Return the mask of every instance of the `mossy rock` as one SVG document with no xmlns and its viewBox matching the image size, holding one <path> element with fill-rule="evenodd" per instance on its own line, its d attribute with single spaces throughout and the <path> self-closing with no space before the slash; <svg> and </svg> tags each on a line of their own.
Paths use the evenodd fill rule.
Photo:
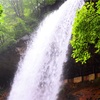
<svg viewBox="0 0 100 100">
<path fill-rule="evenodd" d="M 57 1 L 55 0 L 46 0 L 46 4 L 49 5 L 51 5 L 55 3 Z"/>
</svg>

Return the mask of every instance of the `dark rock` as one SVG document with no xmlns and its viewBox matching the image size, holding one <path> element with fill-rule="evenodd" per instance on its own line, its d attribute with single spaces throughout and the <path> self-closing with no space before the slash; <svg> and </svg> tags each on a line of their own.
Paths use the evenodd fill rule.
<svg viewBox="0 0 100 100">
<path fill-rule="evenodd" d="M 71 83 L 65 84 L 61 90 L 58 96 L 58 99 L 56 100 L 91 100 L 90 98 L 92 98 L 92 100 L 96 100 L 98 100 L 100 97 L 100 77 L 97 82 L 97 79 L 92 82 L 90 81 L 78 83 L 77 84 Z"/>
<path fill-rule="evenodd" d="M 83 0 L 86 2 L 91 2 L 89 1 L 95 2 L 99 1 L 97 0 Z"/>
<path fill-rule="evenodd" d="M 12 48 L 8 48 L 7 51 L 3 51 L 0 55 L 0 85 L 1 87 L 5 87 L 11 84 L 7 84 L 10 83 L 10 82 L 14 76 L 14 74 L 17 68 L 16 65 L 17 67 L 17 62 L 19 61 L 19 57 L 20 57 L 17 53 L 15 49 L 15 47 L 10 47 Z"/>
<path fill-rule="evenodd" d="M 72 51 L 73 50 L 70 44 L 69 46 L 69 50 L 67 56 L 68 56 L 68 60 L 64 65 L 64 70 L 63 75 L 64 73 L 64 79 L 70 79 L 75 77 L 88 75 L 94 73 L 100 73 L 100 54 L 95 54 L 93 49 L 91 46 L 91 51 L 90 52 L 92 53 L 92 57 L 88 60 L 86 64 L 81 64 L 80 62 L 76 63 L 75 61 L 76 60 L 71 57 Z"/>
<path fill-rule="evenodd" d="M 18 63 L 20 59 L 20 57 L 24 52 L 26 48 L 26 44 L 29 39 L 29 36 L 24 36 L 26 37 L 21 38 L 17 43 L 11 46 L 10 46 L 4 51 L 0 53 L 0 87 L 6 87 L 10 86 L 13 80 L 15 72 L 16 72 Z"/>
<path fill-rule="evenodd" d="M 43 19 L 45 14 L 45 13 L 50 12 L 54 10 L 56 10 L 60 7 L 58 6 L 62 6 L 60 5 L 62 4 L 66 1 L 68 0 L 56 0 L 56 2 L 55 3 L 51 5 L 48 4 L 44 5 L 46 4 L 41 4 L 40 7 L 41 11 L 40 12 L 40 16 L 41 18 L 39 19 Z"/>
</svg>

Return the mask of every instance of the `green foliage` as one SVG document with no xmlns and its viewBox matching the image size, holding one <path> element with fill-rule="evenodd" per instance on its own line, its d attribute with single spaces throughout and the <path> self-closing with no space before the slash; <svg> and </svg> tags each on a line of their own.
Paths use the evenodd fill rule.
<svg viewBox="0 0 100 100">
<path fill-rule="evenodd" d="M 57 1 L 55 0 L 45 0 L 46 2 L 46 4 L 52 5 L 53 4 Z"/>
<path fill-rule="evenodd" d="M 71 44 L 73 48 L 73 50 L 72 57 L 75 58 L 76 62 L 81 62 L 82 64 L 86 63 L 86 62 L 91 56 L 91 49 L 90 51 L 91 45 L 94 45 L 94 49 L 95 49 L 97 50 L 93 53 L 100 53 L 100 0 L 97 3 L 96 8 L 95 10 L 94 4 L 93 2 L 87 3 L 81 8 L 83 9 L 78 10 L 76 16 L 73 26 L 72 33 L 72 37 Z"/>
<path fill-rule="evenodd" d="M 56 0 L 0 0 L 1 5 L 0 6 L 0 51 L 1 51 L 6 48 L 7 48 L 7 46 L 16 42 L 18 38 L 20 38 L 25 35 L 31 33 L 38 24 L 39 20 L 39 18 L 42 16 L 40 15 L 42 11 L 41 12 L 41 7 L 48 5 L 50 5 L 54 4 Z"/>
<path fill-rule="evenodd" d="M 32 29 L 36 26 L 38 19 L 35 15 L 31 16 L 35 9 L 35 6 L 36 8 L 38 2 L 36 1 L 38 0 L 28 0 L 30 1 L 24 0 L 0 0 L 0 1 L 3 6 L 3 8 L 0 4 L 0 51 L 6 48 L 7 48 L 7 46 L 14 43 L 14 41 L 15 43 L 17 39 L 20 38 L 25 35 L 28 34 L 34 30 Z M 3 13 L 1 17 L 1 15 L 2 11 Z"/>
<path fill-rule="evenodd" d="M 0 5 L 0 16 L 1 16 L 3 12 L 2 5 Z"/>
<path fill-rule="evenodd" d="M 17 23 L 14 25 L 15 37 L 17 39 L 25 35 L 26 32 L 26 34 L 29 33 L 31 31 L 27 24 L 26 25 L 25 21 L 21 20 L 23 19 L 17 18 L 16 21 Z"/>
<path fill-rule="evenodd" d="M 0 6 L 0 23 L 3 21 L 2 18 L 3 13 L 2 15 L 3 12 L 3 8 L 1 4 Z"/>
</svg>

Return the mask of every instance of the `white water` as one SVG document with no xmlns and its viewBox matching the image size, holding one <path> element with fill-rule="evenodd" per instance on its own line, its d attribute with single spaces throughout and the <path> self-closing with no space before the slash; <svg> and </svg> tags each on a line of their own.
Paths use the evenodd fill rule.
<svg viewBox="0 0 100 100">
<path fill-rule="evenodd" d="M 24 59 L 19 62 L 18 70 L 15 76 L 11 91 L 9 95 L 8 100 L 55 100 L 57 99 L 57 95 L 60 89 L 61 83 L 62 83 L 61 78 L 63 67 L 63 63 L 67 61 L 66 55 L 69 42 L 71 35 L 71 31 L 73 20 L 75 16 L 76 9 L 80 8 L 84 3 L 83 0 L 68 0 L 56 11 L 47 16 L 44 20 L 40 25 L 37 31 L 37 35 L 31 41 L 25 54 L 25 55 Z"/>
</svg>

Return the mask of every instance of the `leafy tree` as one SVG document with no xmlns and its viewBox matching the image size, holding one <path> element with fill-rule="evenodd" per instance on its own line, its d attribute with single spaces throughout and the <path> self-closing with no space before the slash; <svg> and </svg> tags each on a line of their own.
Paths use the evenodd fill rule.
<svg viewBox="0 0 100 100">
<path fill-rule="evenodd" d="M 5 30 L 4 26 L 2 26 L 2 21 L 3 21 L 2 17 L 3 9 L 1 4 L 0 7 L 0 43 L 1 45 L 4 41 L 4 35 L 3 37 L 4 33 L 3 34 L 2 30 Z"/>
<path fill-rule="evenodd" d="M 23 4 L 23 0 L 9 0 L 10 3 L 12 8 L 13 8 L 14 11 L 17 17 L 23 18 L 24 16 L 24 11 Z"/>
<path fill-rule="evenodd" d="M 81 62 L 82 64 L 86 63 L 87 60 L 92 56 L 92 52 L 100 54 L 100 0 L 99 0 L 95 6 L 94 8 L 94 3 L 92 2 L 89 3 L 89 2 L 85 4 L 82 8 L 83 9 L 78 10 L 76 16 L 75 20 L 74 21 L 72 32 L 72 35 L 71 44 L 73 48 L 73 50 L 72 57 L 75 58 L 76 62 Z M 93 47 L 92 49 L 91 51 L 91 47 Z"/>
<path fill-rule="evenodd" d="M 8 45 L 15 43 L 17 39 L 22 37 L 23 36 L 32 32 L 38 24 L 38 21 L 39 23 L 41 17 L 44 18 L 41 15 L 42 11 L 43 10 L 41 10 L 43 6 L 53 5 L 52 4 L 57 0 L 0 0 L 0 2 L 3 6 L 3 10 L 2 10 L 2 6 L 0 6 L 0 51 L 6 48 L 7 48 Z M 3 11 L 2 17 L 1 15 L 2 11 Z"/>
<path fill-rule="evenodd" d="M 3 11 L 2 6 L 1 4 L 0 6 L 0 16 L 1 16 Z"/>
<path fill-rule="evenodd" d="M 17 20 L 17 22 L 14 26 L 15 35 L 15 39 L 18 39 L 20 37 L 24 36 L 24 35 L 29 33 L 31 31 L 30 26 L 29 27 L 26 23 L 25 25 L 25 21 L 19 18 L 15 19 Z M 18 34 L 19 33 L 21 34 Z"/>
</svg>

